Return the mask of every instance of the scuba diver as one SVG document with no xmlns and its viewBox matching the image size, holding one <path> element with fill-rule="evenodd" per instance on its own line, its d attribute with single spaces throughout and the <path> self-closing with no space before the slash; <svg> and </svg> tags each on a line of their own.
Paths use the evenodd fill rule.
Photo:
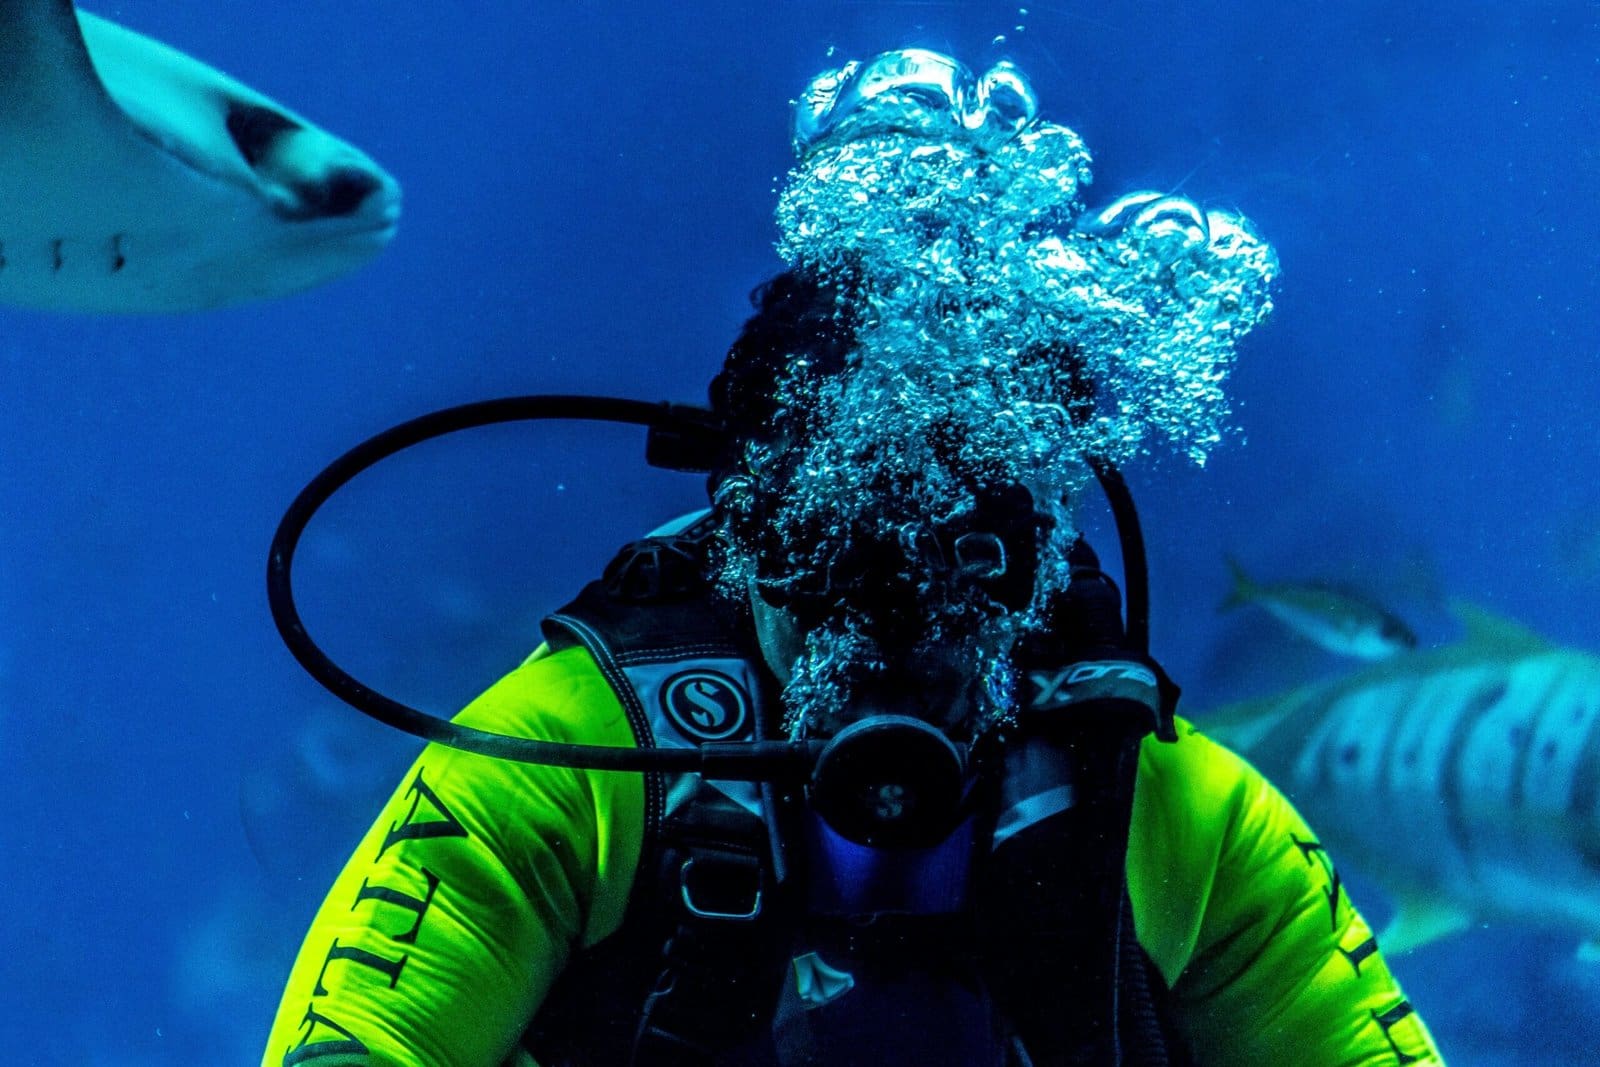
<svg viewBox="0 0 1600 1067">
<path fill-rule="evenodd" d="M 1266 313 L 1275 260 L 1244 220 L 1156 193 L 1132 194 L 1091 215 L 1077 201 L 1089 156 L 1071 130 L 1037 121 L 1031 87 L 1008 63 L 978 76 L 939 54 L 905 49 L 819 75 L 797 106 L 797 165 L 778 209 L 788 269 L 765 284 L 710 389 L 709 409 L 544 397 L 454 409 L 383 434 L 328 468 L 284 518 L 268 567 L 275 619 L 300 661 L 353 705 L 430 740 L 330 891 L 293 965 L 263 1065 L 449 1067 L 965 1065 L 991 1067 L 1440 1064 L 1442 1060 L 1311 829 L 1252 767 L 1174 715 L 1179 690 L 1151 655 L 1142 537 L 1119 465 L 1161 438 L 1202 459 L 1226 411 L 1220 387 L 1235 342 Z M 387 700 L 342 673 L 309 641 L 287 590 L 294 544 L 318 504 L 367 465 L 420 439 L 485 422 L 548 417 L 604 418 L 648 424 L 651 464 L 708 473 L 709 506 L 624 547 L 601 575 L 543 622 L 545 643 L 448 723 Z M 1124 579 L 1119 587 L 1081 533 L 1077 514 L 1098 483 L 1116 519 Z"/>
</svg>

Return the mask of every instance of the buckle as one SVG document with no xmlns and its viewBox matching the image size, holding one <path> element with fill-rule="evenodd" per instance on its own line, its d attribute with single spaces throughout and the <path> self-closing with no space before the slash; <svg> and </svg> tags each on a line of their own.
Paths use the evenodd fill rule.
<svg viewBox="0 0 1600 1067">
<path fill-rule="evenodd" d="M 713 921 L 752 922 L 762 913 L 765 872 L 755 857 L 729 854 L 715 857 L 694 856 L 684 861 L 679 874 L 681 898 L 685 908 L 694 917 Z"/>
</svg>

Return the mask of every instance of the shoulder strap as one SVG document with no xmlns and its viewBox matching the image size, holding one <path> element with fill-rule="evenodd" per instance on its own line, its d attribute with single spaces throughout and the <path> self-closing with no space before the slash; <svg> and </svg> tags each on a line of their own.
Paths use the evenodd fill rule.
<svg viewBox="0 0 1600 1067">
<path fill-rule="evenodd" d="M 722 1049 L 752 1037 L 769 1022 L 781 985 L 791 927 L 782 917 L 770 809 L 756 783 L 708 782 L 693 774 L 649 773 L 646 785 L 645 847 L 627 916 L 617 936 L 583 955 L 559 982 L 527 1042 L 547 1062 L 612 1062 L 654 1067 L 707 1063 Z M 747 740 L 762 736 L 773 686 L 736 606 L 716 594 L 706 568 L 714 521 L 707 512 L 624 547 L 596 581 L 542 623 L 546 638 L 554 649 L 581 644 L 593 656 L 628 715 L 639 745 L 683 747 L 707 741 Z M 578 1024 L 588 1032 L 574 1034 L 571 1019 L 591 1019 L 596 1002 L 605 1005 L 605 1018 Z"/>
</svg>

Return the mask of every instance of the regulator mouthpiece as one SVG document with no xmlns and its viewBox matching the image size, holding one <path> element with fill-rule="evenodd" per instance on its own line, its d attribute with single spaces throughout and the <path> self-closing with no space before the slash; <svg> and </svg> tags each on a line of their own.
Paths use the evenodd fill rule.
<svg viewBox="0 0 1600 1067">
<path fill-rule="evenodd" d="M 837 833 L 855 843 L 873 847 L 900 848 L 929 847 L 945 839 L 958 822 L 966 777 L 965 760 L 957 746 L 935 727 L 909 716 L 878 714 L 843 728 L 823 749 L 811 778 L 810 797 L 814 810 Z"/>
</svg>

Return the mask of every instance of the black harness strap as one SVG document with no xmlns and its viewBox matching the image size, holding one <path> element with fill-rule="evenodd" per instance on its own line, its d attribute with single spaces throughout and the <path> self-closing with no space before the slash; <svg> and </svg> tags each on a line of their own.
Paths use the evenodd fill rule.
<svg viewBox="0 0 1600 1067">
<path fill-rule="evenodd" d="M 772 877 L 766 825 L 703 785 L 702 791 L 663 827 L 656 887 L 672 931 L 660 953 L 657 977 L 642 1009 L 631 1063 L 635 1067 L 686 1067 L 710 1063 L 729 1048 L 759 1040 L 771 1023 L 788 961 L 793 925 L 787 889 Z"/>
<path fill-rule="evenodd" d="M 560 979 L 522 1042 L 545 1067 L 590 1067 L 627 1064 L 636 1067 L 686 1067 L 713 1063 L 731 1046 L 759 1041 L 771 1019 L 789 958 L 788 949 L 794 925 L 785 887 L 772 880 L 765 826 L 712 788 L 698 783 L 695 793 L 665 820 L 645 850 L 625 921 L 616 935 L 578 956 Z"/>
<path fill-rule="evenodd" d="M 712 1062 L 723 1050 L 750 1039 L 769 1024 L 782 983 L 793 924 L 773 859 L 775 847 L 766 811 L 752 811 L 695 776 L 647 774 L 645 844 L 625 920 L 617 934 L 579 957 L 558 982 L 523 1042 L 543 1064 L 634 1064 L 638 1067 L 671 1067 Z M 703 663 L 756 663 L 758 654 L 741 635 L 749 631 L 731 605 L 715 596 L 706 574 L 707 546 L 715 524 L 703 518 L 671 536 L 646 538 L 625 547 L 596 581 L 543 623 L 546 637 L 555 649 L 580 644 L 592 654 L 629 716 L 639 745 L 661 744 L 658 732 L 673 730 L 635 689 L 636 672 L 690 670 Z M 760 712 L 765 694 L 750 694 L 754 717 L 752 737 L 766 736 Z M 766 684 L 762 670 L 751 670 L 758 686 Z"/>
</svg>

